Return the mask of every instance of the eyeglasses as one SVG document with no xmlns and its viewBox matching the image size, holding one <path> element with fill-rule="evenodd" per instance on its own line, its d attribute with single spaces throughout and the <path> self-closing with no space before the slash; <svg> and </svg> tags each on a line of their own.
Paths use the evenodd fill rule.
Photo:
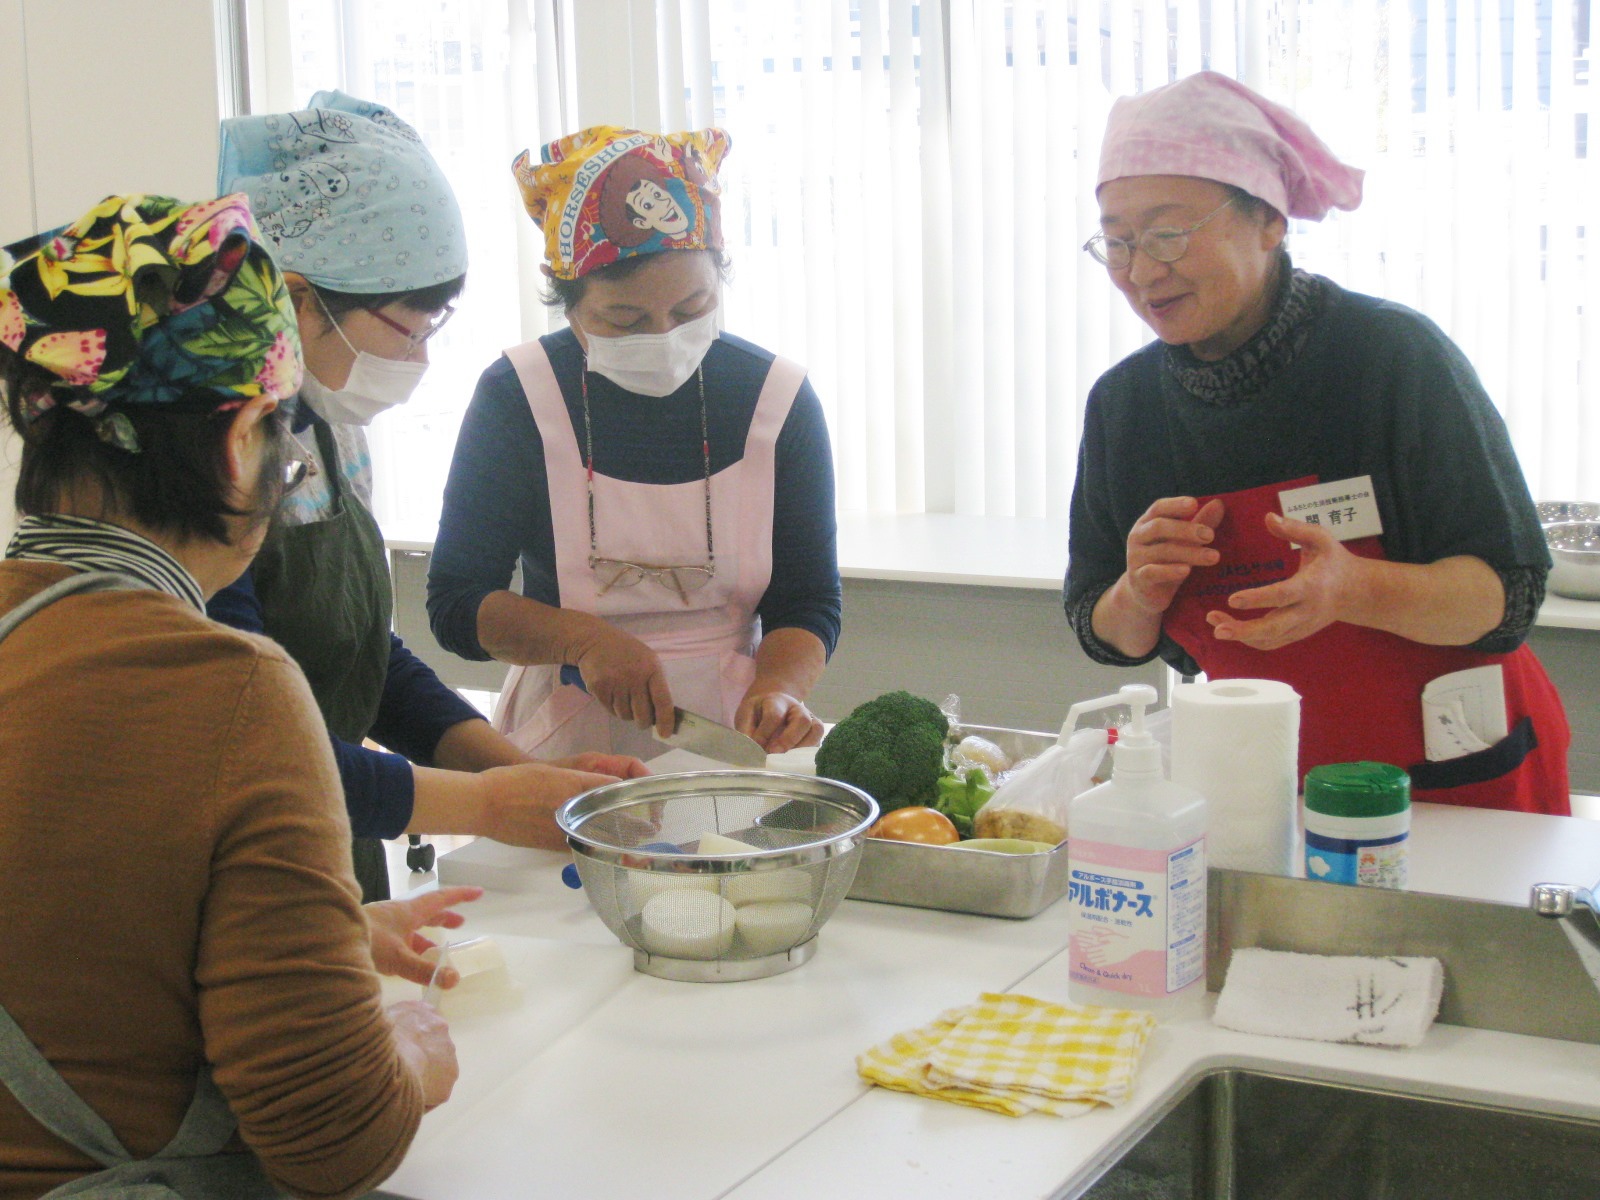
<svg viewBox="0 0 1600 1200">
<path fill-rule="evenodd" d="M 649 578 L 672 590 L 687 604 L 689 594 L 705 587 L 715 575 L 714 562 L 703 566 L 646 564 L 600 557 L 591 555 L 589 562 L 600 585 L 598 594 L 603 595 L 615 588 L 625 588 L 635 586 Z"/>
<path fill-rule="evenodd" d="M 598 595 L 604 595 L 614 589 L 636 586 L 648 578 L 675 592 L 685 606 L 689 604 L 689 594 L 705 587 L 716 575 L 711 508 L 711 478 L 707 407 L 702 373 L 697 369 L 696 375 L 699 385 L 701 431 L 705 488 L 705 514 L 707 561 L 705 565 L 679 565 L 642 563 L 599 556 L 597 550 L 592 432 L 587 384 L 587 367 L 586 362 L 581 378 L 585 434 L 585 467 L 591 548 L 588 562 L 599 584 Z"/>
<path fill-rule="evenodd" d="M 368 307 L 362 309 L 383 324 L 407 338 L 407 356 L 415 353 L 417 349 L 434 336 L 446 325 L 455 312 L 453 305 L 446 304 L 439 314 L 421 331 L 414 331 L 376 308 Z"/>
<path fill-rule="evenodd" d="M 294 434 L 285 428 L 284 433 L 294 448 L 296 453 L 284 461 L 282 472 L 280 498 L 286 497 L 293 493 L 309 479 L 319 473 L 315 462 L 310 453 Z"/>
<path fill-rule="evenodd" d="M 1190 236 L 1204 226 L 1237 198 L 1230 197 L 1195 224 L 1185 229 L 1178 229 L 1157 227 L 1144 230 L 1135 241 L 1110 237 L 1102 232 L 1093 236 L 1081 247 L 1098 262 L 1115 271 L 1126 270 L 1131 264 L 1135 247 L 1157 262 L 1171 263 L 1181 259 L 1188 250 Z"/>
</svg>

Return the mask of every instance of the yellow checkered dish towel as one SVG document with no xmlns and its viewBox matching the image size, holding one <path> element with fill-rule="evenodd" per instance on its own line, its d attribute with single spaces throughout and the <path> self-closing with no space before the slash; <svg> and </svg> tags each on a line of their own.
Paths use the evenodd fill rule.
<svg viewBox="0 0 1600 1200">
<path fill-rule="evenodd" d="M 880 1086 L 1017 1116 L 1037 1111 L 1066 1116 L 1089 1111 L 1096 1103 L 1117 1106 L 1129 1096 L 1142 1051 L 1156 1022 L 1150 1014 L 1126 1010 L 1058 1005 L 1021 995 L 984 993 L 976 1004 L 949 1009 L 930 1024 L 895 1035 L 857 1057 L 860 1076 Z"/>
</svg>

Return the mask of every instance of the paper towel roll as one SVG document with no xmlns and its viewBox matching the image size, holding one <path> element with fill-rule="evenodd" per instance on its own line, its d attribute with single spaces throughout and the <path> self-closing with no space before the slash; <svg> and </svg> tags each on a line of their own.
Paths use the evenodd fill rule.
<svg viewBox="0 0 1600 1200">
<path fill-rule="evenodd" d="M 1172 780 L 1204 794 L 1209 804 L 1208 863 L 1212 866 L 1291 876 L 1297 843 L 1299 695 L 1285 683 L 1254 679 L 1225 679 L 1174 686 L 1172 697 Z"/>
</svg>

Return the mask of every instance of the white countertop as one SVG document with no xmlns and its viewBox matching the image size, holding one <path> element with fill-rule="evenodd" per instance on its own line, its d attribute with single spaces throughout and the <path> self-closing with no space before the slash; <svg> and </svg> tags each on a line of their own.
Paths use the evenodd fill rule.
<svg viewBox="0 0 1600 1200">
<path fill-rule="evenodd" d="M 501 937 L 524 992 L 520 1008 L 453 1020 L 463 1071 L 455 1099 L 426 1118 L 412 1151 L 384 1191 L 425 1200 L 529 1196 L 782 1200 L 815 1195 L 849 1198 L 1044 1196 L 1089 1167 L 1157 1105 L 1206 1069 L 1238 1065 L 1578 1116 L 1600 1117 L 1600 1047 L 1437 1025 L 1419 1049 L 1400 1051 L 1249 1036 L 1194 1020 L 1163 1025 L 1150 1041 L 1131 1102 L 1071 1119 L 1037 1116 L 1015 1119 L 864 1086 L 853 1069 L 857 1052 L 989 990 L 1067 1000 L 1067 908 L 1061 902 L 1029 921 L 1011 921 L 846 900 L 821 933 L 816 957 L 796 970 L 768 979 L 728 984 L 675 983 L 643 976 L 578 893 L 558 882 L 565 855 L 530 852 L 526 893 L 492 893 L 470 906 L 467 930 Z M 1416 880 L 1521 903 L 1529 884 L 1551 873 L 1547 853 L 1571 851 L 1560 871 L 1586 883 L 1600 829 L 1580 820 L 1418 807 L 1413 848 Z M 388 981 L 393 998 L 417 995 L 415 986 Z"/>
<path fill-rule="evenodd" d="M 1475 809 L 1442 804 L 1420 803 L 1413 805 L 1409 862 L 1409 890 L 1515 905 L 1528 904 L 1530 885 L 1539 882 L 1563 883 L 1591 887 L 1600 879 L 1600 820 L 1578 817 L 1555 817 L 1516 812 Z"/>
<path fill-rule="evenodd" d="M 838 527 L 838 556 L 843 577 L 924 583 L 1059 590 L 1063 587 L 1067 552 L 1066 519 L 977 517 L 948 514 L 840 515 Z M 1539 625 L 1600 631 L 1600 601 L 1583 601 L 1548 595 L 1537 619 Z M 391 550 L 423 552 L 432 550 L 434 529 L 391 529 L 385 539 Z"/>
<path fill-rule="evenodd" d="M 1600 629 L 1600 601 L 1579 600 L 1547 594 L 1535 623 L 1541 626 L 1593 630 Z"/>
</svg>

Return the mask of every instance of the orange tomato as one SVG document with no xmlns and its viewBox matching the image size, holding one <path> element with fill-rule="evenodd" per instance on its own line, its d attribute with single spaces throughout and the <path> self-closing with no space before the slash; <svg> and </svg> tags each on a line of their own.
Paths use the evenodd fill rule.
<svg viewBox="0 0 1600 1200">
<path fill-rule="evenodd" d="M 959 833 L 948 817 L 932 808 L 924 807 L 905 807 L 888 812 L 868 830 L 868 837 L 935 845 L 949 845 L 959 841 Z"/>
</svg>

